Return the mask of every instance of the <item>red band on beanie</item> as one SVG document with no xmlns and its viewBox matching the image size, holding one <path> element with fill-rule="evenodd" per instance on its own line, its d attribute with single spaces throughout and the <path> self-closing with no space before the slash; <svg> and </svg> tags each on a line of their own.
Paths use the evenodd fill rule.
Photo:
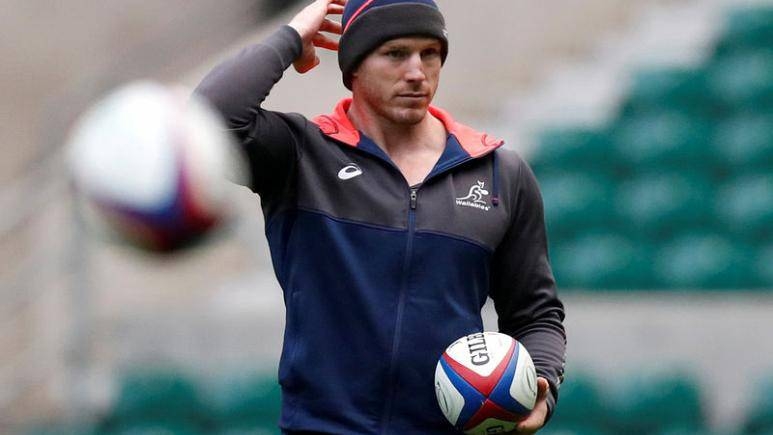
<svg viewBox="0 0 773 435">
<path fill-rule="evenodd" d="M 355 11 L 348 21 L 345 28 L 344 28 L 343 32 L 345 32 L 354 21 L 361 12 L 375 0 L 368 0 L 362 5 L 361 5 L 359 9 Z"/>
</svg>

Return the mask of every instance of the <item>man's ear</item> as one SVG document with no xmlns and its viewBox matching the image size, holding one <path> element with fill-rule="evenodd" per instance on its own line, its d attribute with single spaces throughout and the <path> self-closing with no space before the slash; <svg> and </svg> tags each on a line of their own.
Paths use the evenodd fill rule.
<svg viewBox="0 0 773 435">
<path fill-rule="evenodd" d="M 359 66 L 357 66 L 348 76 L 348 82 L 350 89 L 353 88 L 353 84 L 356 78 L 357 79 L 359 75 Z"/>
</svg>

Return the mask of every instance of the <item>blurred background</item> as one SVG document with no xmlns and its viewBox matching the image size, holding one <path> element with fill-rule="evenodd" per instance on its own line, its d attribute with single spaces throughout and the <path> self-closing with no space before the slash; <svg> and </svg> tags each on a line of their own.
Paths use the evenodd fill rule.
<svg viewBox="0 0 773 435">
<path fill-rule="evenodd" d="M 448 21 L 450 51 L 436 102 L 461 121 L 506 139 L 532 165 L 543 190 L 554 271 L 567 309 L 568 351 L 567 378 L 556 415 L 544 434 L 773 434 L 773 59 L 773 2 L 732 0 L 547 0 L 542 2 L 437 0 Z M 286 23 L 299 7 L 298 2 L 258 0 L 75 1 L 69 2 L 0 0 L 0 59 L 0 380 L 0 433 L 49 434 L 275 434 L 279 392 L 275 377 L 284 321 L 281 293 L 270 266 L 258 198 L 245 189 L 240 190 L 237 221 L 214 241 L 174 256 L 155 256 L 89 239 L 74 212 L 61 149 L 73 119 L 97 97 L 127 80 L 147 78 L 194 87 L 214 64 Z M 334 53 L 323 53 L 321 66 L 303 77 L 289 70 L 264 106 L 311 116 L 329 111 L 344 92 Z M 484 308 L 487 329 L 496 329 L 491 308 Z"/>
</svg>

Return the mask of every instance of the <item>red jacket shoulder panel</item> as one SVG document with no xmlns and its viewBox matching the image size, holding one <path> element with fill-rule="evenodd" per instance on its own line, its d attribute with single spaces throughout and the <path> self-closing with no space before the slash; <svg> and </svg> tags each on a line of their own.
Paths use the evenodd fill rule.
<svg viewBox="0 0 773 435">
<path fill-rule="evenodd" d="M 440 120 L 444 125 L 447 131 L 455 136 L 465 151 L 473 158 L 484 155 L 503 145 L 504 141 L 490 136 L 485 133 L 479 132 L 463 124 L 456 122 L 448 112 L 430 105 L 429 110 L 431 114 Z"/>
<path fill-rule="evenodd" d="M 347 112 L 351 104 L 352 98 L 345 98 L 338 103 L 335 108 L 333 113 L 328 115 L 320 115 L 312 119 L 313 123 L 317 124 L 323 133 L 331 137 L 347 144 L 353 147 L 357 147 L 360 140 L 360 136 L 359 132 L 351 123 L 347 116 Z"/>
</svg>

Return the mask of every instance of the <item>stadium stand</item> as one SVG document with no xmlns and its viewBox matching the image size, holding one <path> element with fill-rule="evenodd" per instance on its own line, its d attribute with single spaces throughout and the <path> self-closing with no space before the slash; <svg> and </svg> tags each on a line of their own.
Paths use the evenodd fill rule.
<svg viewBox="0 0 773 435">
<path fill-rule="evenodd" d="M 761 249 L 773 236 L 773 110 L 773 42 L 773 8 L 766 6 L 740 8 L 729 15 L 725 33 L 716 44 L 713 57 L 696 68 L 645 69 L 636 74 L 618 115 L 607 125 L 597 129 L 564 127 L 543 133 L 532 162 L 542 186 L 557 281 L 569 288 L 598 289 L 748 289 L 773 287 Z M 651 267 L 636 260 L 655 251 Z M 611 233 L 590 236 L 605 227 Z"/>
<path fill-rule="evenodd" d="M 144 370 L 124 375 L 116 402 L 108 415 L 101 424 L 102 430 L 108 433 L 119 433 L 132 432 L 134 427 L 175 427 L 174 432 L 182 431 L 187 432 L 206 427 L 205 407 L 196 384 L 181 372 L 175 370 L 157 371 Z"/>
<path fill-rule="evenodd" d="M 549 435 L 601 435 L 626 434 L 693 435 L 714 433 L 705 425 L 705 407 L 701 399 L 701 390 L 696 382 L 678 373 L 651 374 L 634 376 L 626 380 L 616 379 L 603 383 L 588 374 L 576 373 L 573 379 L 567 381 L 562 387 L 562 402 L 549 426 L 542 433 Z"/>
<path fill-rule="evenodd" d="M 193 435 L 214 433 L 221 435 L 275 435 L 278 416 L 279 392 L 272 374 L 255 374 L 236 376 L 226 381 L 222 379 L 194 382 L 180 373 L 167 371 L 126 374 L 121 395 L 110 412 L 93 424 L 74 427 L 39 428 L 28 431 L 29 435 L 70 434 L 119 435 Z M 562 404 L 550 425 L 543 433 L 548 435 L 663 434 L 709 434 L 704 418 L 705 410 L 698 385 L 686 376 L 678 373 L 638 376 L 603 384 L 591 375 L 576 373 L 562 388 Z M 746 424 L 756 430 L 772 423 L 769 403 L 761 402 Z"/>
<path fill-rule="evenodd" d="M 546 433 L 556 435 L 563 434 L 570 435 L 600 435 L 608 433 L 609 421 L 609 415 L 606 410 L 604 397 L 597 384 L 590 375 L 580 373 L 577 373 L 561 387 L 561 407 L 557 409 L 549 428 Z"/>
<path fill-rule="evenodd" d="M 279 415 L 280 392 L 274 374 L 262 374 L 258 373 L 240 374 L 231 373 L 206 380 L 189 376 L 183 369 L 168 368 L 133 370 L 122 375 L 119 395 L 108 411 L 94 421 L 74 426 L 54 425 L 29 429 L 27 435 L 89 435 L 201 435 L 206 434 L 229 435 L 278 435 L 277 423 Z"/>
<path fill-rule="evenodd" d="M 273 374 L 253 374 L 237 376 L 231 374 L 228 379 L 220 379 L 213 383 L 207 395 L 209 414 L 213 425 L 221 435 L 254 434 L 273 434 L 277 432 L 276 428 L 280 409 L 280 393 L 279 386 Z"/>
<path fill-rule="evenodd" d="M 755 394 L 755 404 L 750 411 L 747 419 L 743 427 L 743 434 L 769 434 L 773 433 L 773 379 L 769 378 L 758 384 Z"/>
</svg>

